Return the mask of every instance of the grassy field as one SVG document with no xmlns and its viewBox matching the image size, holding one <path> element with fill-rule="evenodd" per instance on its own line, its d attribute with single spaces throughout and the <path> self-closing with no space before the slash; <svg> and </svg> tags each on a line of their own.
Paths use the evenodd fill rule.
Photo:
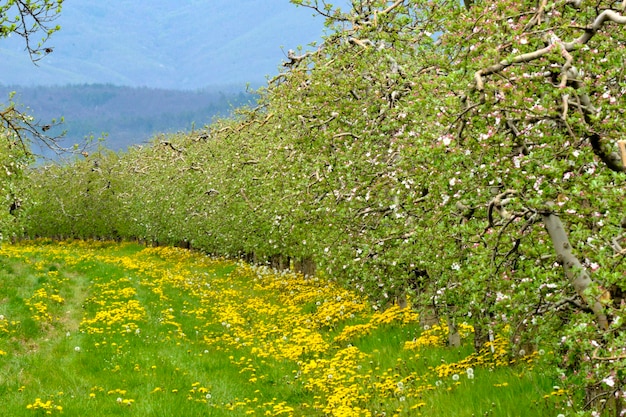
<svg viewBox="0 0 626 417">
<path fill-rule="evenodd" d="M 506 340 L 500 337 L 480 354 L 471 353 L 471 326 L 463 326 L 466 343 L 457 349 L 444 347 L 446 325 L 423 329 L 415 312 L 395 307 L 375 312 L 366 298 L 325 281 L 209 257 L 176 248 L 147 248 L 131 243 L 38 241 L 0 247 L 0 414 L 10 416 L 62 415 L 67 416 L 327 416 L 557 416 L 565 393 L 542 373 L 542 364 L 550 354 L 522 357 L 512 366 L 505 366 Z"/>
</svg>

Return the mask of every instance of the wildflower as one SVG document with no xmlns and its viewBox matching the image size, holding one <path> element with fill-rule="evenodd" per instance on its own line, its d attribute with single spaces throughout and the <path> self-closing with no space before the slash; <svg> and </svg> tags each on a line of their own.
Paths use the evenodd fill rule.
<svg viewBox="0 0 626 417">
<path fill-rule="evenodd" d="M 458 374 L 453 374 L 452 377 L 453 381 L 458 381 L 459 379 L 460 378 Z"/>
<path fill-rule="evenodd" d="M 75 346 L 74 349 L 76 352 L 80 352 L 81 350 L 80 346 Z"/>
</svg>

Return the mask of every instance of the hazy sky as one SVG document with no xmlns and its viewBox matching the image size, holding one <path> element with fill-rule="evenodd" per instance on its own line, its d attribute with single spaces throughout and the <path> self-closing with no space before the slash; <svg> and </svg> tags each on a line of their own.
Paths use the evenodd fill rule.
<svg viewBox="0 0 626 417">
<path fill-rule="evenodd" d="M 63 3 L 63 13 L 57 21 L 63 28 L 46 44 L 54 47 L 54 52 L 35 65 L 31 63 L 22 41 L 15 36 L 0 41 L 0 54 L 3 58 L 3 68 L 0 83 L 6 85 L 56 85 L 94 83 L 184 89 L 195 89 L 218 84 L 262 84 L 266 76 L 275 75 L 288 50 L 321 39 L 324 21 L 320 16 L 313 17 L 313 10 L 295 6 L 287 0 L 80 0 Z"/>
</svg>

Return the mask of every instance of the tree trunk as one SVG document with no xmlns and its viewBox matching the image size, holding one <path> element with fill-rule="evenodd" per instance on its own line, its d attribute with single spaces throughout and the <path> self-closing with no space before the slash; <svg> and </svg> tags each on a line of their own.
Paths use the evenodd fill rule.
<svg viewBox="0 0 626 417">
<path fill-rule="evenodd" d="M 569 279 L 577 294 L 584 300 L 595 315 L 599 327 L 603 330 L 608 329 L 608 320 L 601 303 L 596 299 L 591 299 L 584 293 L 594 283 L 584 267 L 572 252 L 572 248 L 559 217 L 550 211 L 542 214 L 544 224 L 546 229 L 549 234 L 556 252 L 558 261 L 562 264 L 567 278 Z"/>
<path fill-rule="evenodd" d="M 457 328 L 455 324 L 452 319 L 448 317 L 448 345 L 452 347 L 457 347 L 461 346 L 461 338 Z"/>
<path fill-rule="evenodd" d="M 299 259 L 294 262 L 294 268 L 296 272 L 300 272 L 306 276 L 314 276 L 316 271 L 316 265 L 312 257 L 304 257 Z"/>
<path fill-rule="evenodd" d="M 473 324 L 474 330 L 474 336 L 473 343 L 475 352 L 479 353 L 488 342 L 493 342 L 492 337 L 490 337 L 490 331 L 488 327 L 483 323 L 485 322 L 479 313 L 473 311 L 473 316 L 475 319 Z M 493 354 L 494 349 L 492 344 L 491 349 Z"/>
<path fill-rule="evenodd" d="M 285 270 L 289 268 L 290 261 L 289 257 L 285 256 L 281 254 L 274 254 L 276 255 L 271 255 L 269 258 L 270 266 L 275 269 L 278 270 Z"/>
</svg>

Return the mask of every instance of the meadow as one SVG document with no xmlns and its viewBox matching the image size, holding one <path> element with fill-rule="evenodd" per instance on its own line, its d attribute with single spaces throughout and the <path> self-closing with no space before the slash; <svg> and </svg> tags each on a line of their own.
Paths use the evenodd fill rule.
<svg viewBox="0 0 626 417">
<path fill-rule="evenodd" d="M 409 308 L 375 309 L 364 295 L 346 290 L 324 277 L 311 278 L 231 260 L 213 258 L 189 250 L 167 247 L 147 247 L 134 243 L 37 240 L 0 247 L 0 400 L 3 416 L 61 415 L 66 416 L 395 416 L 556 416 L 562 413 L 570 395 L 542 372 L 552 353 L 540 351 L 510 358 L 506 335 L 499 335 L 478 354 L 473 351 L 471 325 L 461 326 L 463 341 L 461 348 L 446 347 L 447 327 L 444 322 L 430 327 L 420 324 L 419 316 Z"/>
</svg>

